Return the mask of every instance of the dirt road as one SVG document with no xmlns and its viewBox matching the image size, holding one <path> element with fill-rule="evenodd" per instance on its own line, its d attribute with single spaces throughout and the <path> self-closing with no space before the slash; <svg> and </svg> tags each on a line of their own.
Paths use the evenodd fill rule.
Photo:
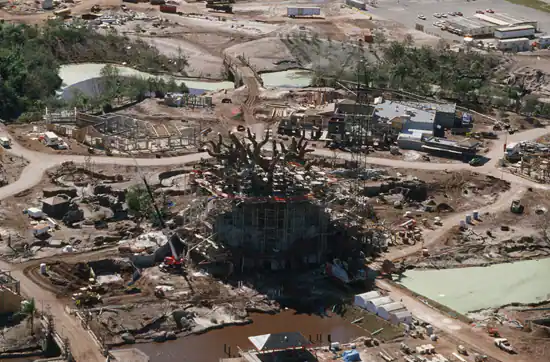
<svg viewBox="0 0 550 362">
<path fill-rule="evenodd" d="M 511 355 L 499 350 L 494 345 L 493 339 L 481 330 L 474 330 L 471 326 L 456 319 L 452 319 L 435 309 L 428 306 L 424 303 L 411 295 L 406 291 L 392 285 L 386 281 L 382 280 L 377 280 L 377 286 L 387 291 L 392 298 L 397 301 L 401 301 L 413 315 L 439 329 L 453 338 L 465 344 L 473 347 L 480 352 L 498 361 L 507 362 L 531 362 L 531 360 L 521 355 Z"/>
<path fill-rule="evenodd" d="M 43 289 L 26 276 L 22 270 L 14 269 L 12 265 L 0 261 L 0 270 L 11 270 L 11 275 L 20 282 L 21 292 L 23 296 L 34 297 L 38 310 L 48 309 L 53 316 L 57 332 L 63 338 L 68 338 L 70 349 L 77 362 L 104 362 L 105 358 L 100 351 L 99 347 L 91 337 L 87 330 L 83 328 L 79 320 L 65 312 L 65 305 L 60 301 L 51 293 Z"/>
</svg>

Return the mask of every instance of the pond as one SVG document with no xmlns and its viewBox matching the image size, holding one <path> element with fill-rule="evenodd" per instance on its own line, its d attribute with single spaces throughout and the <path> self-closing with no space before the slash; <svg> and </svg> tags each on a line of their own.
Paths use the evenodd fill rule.
<svg viewBox="0 0 550 362">
<path fill-rule="evenodd" d="M 213 91 L 225 89 L 230 89 L 234 88 L 234 83 L 227 81 L 210 81 L 165 75 L 155 75 L 124 66 L 115 65 L 118 69 L 121 76 L 137 76 L 145 78 L 158 77 L 168 81 L 174 79 L 178 84 L 185 83 L 189 89 L 208 91 Z M 63 89 L 91 79 L 95 79 L 100 77 L 101 71 L 106 64 L 100 63 L 82 63 L 78 64 L 61 65 L 59 74 L 63 81 Z"/>
<path fill-rule="evenodd" d="M 260 76 L 264 84 L 264 87 L 274 87 L 297 88 L 310 87 L 313 75 L 313 72 L 306 70 L 294 69 L 289 70 L 276 72 L 261 73 Z"/>
<path fill-rule="evenodd" d="M 263 314 L 255 314 L 250 317 L 254 323 L 242 326 L 235 326 L 214 330 L 204 334 L 186 337 L 171 342 L 138 344 L 134 346 L 148 355 L 151 362 L 185 361 L 202 362 L 217 361 L 224 356 L 224 345 L 230 346 L 232 355 L 237 354 L 237 347 L 247 350 L 254 348 L 248 340 L 249 336 L 261 335 L 271 333 L 300 332 L 307 338 L 311 337 L 314 342 L 317 334 L 321 334 L 323 345 L 327 344 L 328 335 L 331 335 L 331 341 L 347 342 L 366 333 L 362 330 L 336 315 L 328 317 L 322 317 L 317 315 L 297 314 L 291 310 L 287 310 L 275 315 Z"/>
<path fill-rule="evenodd" d="M 411 270 L 406 272 L 400 282 L 404 286 L 413 291 L 451 308 L 461 313 L 505 305 L 516 302 L 525 304 L 539 302 L 550 299 L 550 258 L 492 265 L 487 267 L 474 267 L 440 270 Z"/>
</svg>

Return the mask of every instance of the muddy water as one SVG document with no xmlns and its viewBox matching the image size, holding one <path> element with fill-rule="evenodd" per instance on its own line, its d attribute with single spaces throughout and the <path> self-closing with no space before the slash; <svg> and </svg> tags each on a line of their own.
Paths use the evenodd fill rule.
<svg viewBox="0 0 550 362">
<path fill-rule="evenodd" d="M 242 326 L 235 326 L 211 331 L 201 335 L 191 336 L 174 341 L 160 344 L 155 343 L 139 344 L 135 346 L 150 356 L 152 362 L 186 361 L 201 362 L 215 362 L 224 357 L 224 344 L 231 346 L 232 354 L 236 354 L 237 346 L 245 350 L 254 348 L 248 340 L 249 336 L 273 333 L 299 331 L 308 339 L 310 335 L 314 342 L 316 334 L 322 334 L 322 340 L 326 344 L 329 333 L 332 341 L 346 342 L 364 334 L 363 330 L 349 323 L 337 316 L 320 317 L 315 315 L 297 314 L 292 311 L 288 310 L 276 315 L 257 314 L 252 316 L 253 323 Z"/>
</svg>

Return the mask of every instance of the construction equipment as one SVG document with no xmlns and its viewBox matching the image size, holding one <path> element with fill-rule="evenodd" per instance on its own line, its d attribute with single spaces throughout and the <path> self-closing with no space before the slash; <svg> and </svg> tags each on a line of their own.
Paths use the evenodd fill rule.
<svg viewBox="0 0 550 362">
<path fill-rule="evenodd" d="M 524 210 L 524 205 L 522 205 L 520 200 L 513 200 L 511 204 L 510 210 L 512 213 L 519 214 L 523 214 Z"/>
<path fill-rule="evenodd" d="M 488 326 L 487 331 L 490 337 L 496 338 L 500 337 L 500 333 L 499 332 L 496 328 L 490 327 L 489 328 Z"/>
<path fill-rule="evenodd" d="M 483 163 L 482 158 L 478 157 L 474 157 L 474 158 L 470 160 L 469 165 L 474 167 L 481 166 Z"/>
<path fill-rule="evenodd" d="M 474 361 L 477 362 L 487 362 L 488 360 L 488 356 L 484 355 L 475 354 L 474 357 Z"/>
</svg>

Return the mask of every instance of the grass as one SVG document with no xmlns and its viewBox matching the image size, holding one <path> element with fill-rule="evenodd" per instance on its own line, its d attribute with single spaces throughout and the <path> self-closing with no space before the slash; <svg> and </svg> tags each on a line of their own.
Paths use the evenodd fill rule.
<svg viewBox="0 0 550 362">
<path fill-rule="evenodd" d="M 550 13 L 550 3 L 548 3 L 542 0 L 506 0 L 514 4 L 521 5 L 535 9 L 546 12 Z"/>
</svg>

